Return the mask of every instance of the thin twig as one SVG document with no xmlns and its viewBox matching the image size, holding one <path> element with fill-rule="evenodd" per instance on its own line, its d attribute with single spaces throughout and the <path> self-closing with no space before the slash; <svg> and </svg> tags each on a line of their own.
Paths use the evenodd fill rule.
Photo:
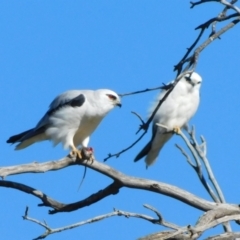
<svg viewBox="0 0 240 240">
<path fill-rule="evenodd" d="M 195 145 L 191 143 L 182 131 L 180 131 L 179 134 L 186 144 L 192 154 L 193 157 L 195 161 L 196 165 L 190 164 L 196 172 L 200 180 L 204 187 L 210 195 L 215 202 L 219 203 L 220 201 L 217 196 L 207 182 L 203 174 L 202 168 L 198 153 L 195 148 Z M 192 130 L 192 135 L 190 136 L 194 137 L 194 127 Z M 186 157 L 186 156 L 184 153 L 183 155 Z M 189 161 L 187 157 L 188 163 Z M 182 150 L 181 152 L 183 153 Z"/>
<path fill-rule="evenodd" d="M 189 55 L 194 48 L 197 44 L 201 38 L 205 30 L 205 28 L 201 28 L 201 30 L 199 34 L 193 44 L 188 48 L 187 47 L 187 51 L 186 53 L 183 57 L 179 62 L 179 63 L 174 66 L 174 71 L 178 71 L 177 72 L 178 75 L 182 70 L 183 66 L 185 63 L 186 62 L 190 60 L 190 58 L 188 58 Z"/>
<path fill-rule="evenodd" d="M 144 90 L 140 90 L 132 92 L 120 94 L 117 94 L 121 97 L 123 97 L 132 95 L 141 93 L 145 93 L 146 92 L 158 90 L 162 88 L 162 86 L 158 87 L 152 88 L 147 88 Z"/>
<path fill-rule="evenodd" d="M 144 123 L 144 121 L 141 116 L 137 113 L 133 111 L 131 111 L 131 113 L 137 116 L 141 122 L 143 125 Z"/>
<path fill-rule="evenodd" d="M 69 225 L 63 227 L 55 228 L 50 228 L 46 223 L 30 217 L 28 215 L 28 207 L 25 211 L 25 215 L 23 217 L 24 220 L 27 220 L 39 225 L 44 228 L 45 228 L 46 231 L 42 234 L 33 240 L 37 240 L 45 238 L 50 235 L 56 233 L 57 233 L 68 230 L 88 224 L 97 222 L 110 217 L 117 216 L 123 216 L 128 218 L 132 217 L 135 218 L 139 218 L 150 222 L 154 224 L 156 224 L 175 229 L 181 228 L 174 224 L 163 221 L 160 220 L 162 219 L 156 219 L 144 214 L 141 214 L 130 212 L 114 209 L 114 211 L 109 213 L 105 214 L 83 221 Z M 154 210 L 149 207 L 147 207 L 155 212 L 157 211 L 155 210 Z M 159 215 L 159 214 L 160 213 L 156 214 Z"/>
<path fill-rule="evenodd" d="M 206 156 L 206 142 L 202 136 L 201 138 L 202 142 L 201 147 L 199 144 L 196 139 L 195 134 L 195 129 L 196 128 L 192 127 L 192 130 L 188 132 L 192 142 L 190 144 L 190 142 L 186 136 L 181 132 L 180 135 L 182 137 L 189 148 L 196 161 L 196 166 L 193 166 L 191 161 L 190 164 L 197 173 L 203 185 L 215 202 L 220 202 L 225 203 L 225 200 L 222 192 L 214 175 L 208 160 Z M 215 190 L 215 192 L 214 192 L 205 179 L 203 175 L 202 169 L 198 160 L 197 162 L 196 159 L 198 159 L 199 156 L 204 165 L 207 172 L 209 178 Z M 224 227 L 225 231 L 231 231 L 231 227 L 229 223 L 224 223 Z M 180 148 L 181 152 L 187 157 L 188 156 L 187 160 L 189 163 L 189 157 L 185 152 L 184 154 L 184 150 Z M 197 153 L 198 157 L 196 155 Z"/>
<path fill-rule="evenodd" d="M 103 159 L 104 162 L 113 157 L 114 157 L 118 158 L 121 154 L 127 151 L 137 144 L 143 137 L 147 132 L 148 131 L 144 131 L 140 137 L 130 145 L 122 150 L 114 154 L 109 153 L 108 155 L 109 156 Z"/>
<path fill-rule="evenodd" d="M 226 202 L 222 191 L 215 177 L 208 160 L 206 156 L 199 147 L 199 146 L 196 140 L 195 139 L 196 147 L 197 148 L 195 148 L 202 160 L 207 171 L 208 175 L 209 178 L 217 193 L 220 200 L 220 202 L 224 203 Z M 201 138 L 204 144 L 206 145 L 206 142 L 204 138 L 203 137 Z"/>
<path fill-rule="evenodd" d="M 237 0 L 230 1 L 232 2 L 230 3 L 225 0 L 199 0 L 201 1 L 193 2 L 189 2 L 191 3 L 191 7 L 189 8 L 193 8 L 197 5 L 198 5 L 208 2 L 217 2 L 222 4 L 229 8 L 233 9 L 234 10 L 239 14 L 240 14 L 240 9 L 237 7 L 233 5 L 233 4 L 237 2 Z"/>
<path fill-rule="evenodd" d="M 236 0 L 232 0 L 231 3 L 228 2 L 224 0 L 201 0 L 203 1 L 194 2 L 190 2 L 191 4 L 191 8 L 192 8 L 197 5 L 207 2 L 213 2 L 211 1 L 219 2 L 226 6 L 223 11 L 218 16 L 211 19 L 195 28 L 195 30 L 199 29 L 201 30 L 193 44 L 188 48 L 186 53 L 183 58 L 179 61 L 179 63 L 174 66 L 174 71 L 178 70 L 177 71 L 177 75 L 182 71 L 183 67 L 184 64 L 188 62 L 189 63 L 186 67 L 185 69 L 189 69 L 192 65 L 194 70 L 199 56 L 199 50 L 202 49 L 201 52 L 208 44 L 206 45 L 207 40 L 199 46 L 190 57 L 188 57 L 191 52 L 197 44 L 201 38 L 206 29 L 208 28 L 210 24 L 216 21 L 220 22 L 228 20 L 228 19 L 236 17 L 234 25 L 238 22 L 237 17 L 240 16 L 240 11 L 237 7 L 232 4 L 236 2 Z M 225 31 L 224 29 L 226 28 L 226 31 L 232 27 L 228 24 L 227 26 L 222 29 L 218 32 L 213 32 L 211 33 L 209 38 L 207 39 L 211 42 L 216 39 L 220 37 Z M 224 13 L 226 13 L 226 7 L 229 9 L 230 8 L 234 9 L 237 13 L 232 14 L 228 16 L 224 16 Z"/>
<path fill-rule="evenodd" d="M 187 162 L 191 165 L 190 166 L 194 168 L 195 171 L 196 167 L 191 160 L 190 156 L 188 155 L 182 147 L 177 144 L 174 145 L 181 151 L 181 152 L 186 158 Z"/>
<path fill-rule="evenodd" d="M 181 227 L 177 225 L 164 220 L 164 219 L 160 213 L 157 209 L 147 204 L 144 204 L 143 206 L 148 209 L 152 211 L 157 215 L 159 219 L 158 220 L 160 224 L 161 225 L 171 229 L 176 230 L 180 229 Z"/>
</svg>

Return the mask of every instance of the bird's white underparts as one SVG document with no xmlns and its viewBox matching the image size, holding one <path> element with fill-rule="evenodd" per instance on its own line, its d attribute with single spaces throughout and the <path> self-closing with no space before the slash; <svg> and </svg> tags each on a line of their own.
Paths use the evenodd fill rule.
<svg viewBox="0 0 240 240">
<path fill-rule="evenodd" d="M 201 76 L 195 72 L 193 72 L 185 75 L 181 78 L 172 91 L 165 100 L 160 107 L 156 113 L 153 119 L 152 126 L 152 135 L 151 139 L 143 149 L 139 153 L 134 160 L 136 162 L 145 156 L 145 162 L 147 167 L 153 164 L 156 160 L 158 156 L 160 151 L 164 145 L 172 136 L 174 132 L 186 126 L 188 122 L 193 116 L 197 110 L 199 105 L 200 99 L 200 94 L 199 94 L 202 81 Z M 159 102 L 164 96 L 169 89 L 171 88 L 174 81 L 173 81 L 168 84 L 163 86 L 160 93 L 150 108 L 150 116 L 157 106 Z"/>
<path fill-rule="evenodd" d="M 55 147 L 58 143 L 62 143 L 64 148 L 71 150 L 71 154 L 81 158 L 81 151 L 77 149 L 80 146 L 87 148 L 89 142 L 90 136 L 105 116 L 110 111 L 116 106 L 121 107 L 121 100 L 117 93 L 111 90 L 105 89 L 101 89 L 97 90 L 72 90 L 64 92 L 55 98 L 50 105 L 48 110 L 35 127 L 31 129 L 10 137 L 6 142 L 12 144 L 17 143 L 15 150 L 23 149 L 37 142 L 47 140 L 51 140 Z"/>
</svg>

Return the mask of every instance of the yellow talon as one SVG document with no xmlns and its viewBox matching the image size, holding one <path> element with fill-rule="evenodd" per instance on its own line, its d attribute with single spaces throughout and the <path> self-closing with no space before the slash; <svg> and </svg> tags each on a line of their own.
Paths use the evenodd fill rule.
<svg viewBox="0 0 240 240">
<path fill-rule="evenodd" d="M 181 132 L 181 131 L 180 127 L 177 126 L 173 128 L 173 130 L 176 134 L 180 134 Z"/>
<path fill-rule="evenodd" d="M 94 161 L 93 150 L 92 148 L 83 147 L 82 149 L 78 149 L 74 146 L 71 147 L 72 149 L 70 153 L 70 156 L 73 157 L 77 157 L 79 159 L 87 159 L 87 161 L 91 161 L 91 165 Z"/>
<path fill-rule="evenodd" d="M 82 150 L 77 149 L 74 145 L 72 148 L 72 152 L 71 150 L 70 154 L 72 157 L 76 157 L 80 159 L 82 159 L 82 153 L 81 152 Z"/>
</svg>

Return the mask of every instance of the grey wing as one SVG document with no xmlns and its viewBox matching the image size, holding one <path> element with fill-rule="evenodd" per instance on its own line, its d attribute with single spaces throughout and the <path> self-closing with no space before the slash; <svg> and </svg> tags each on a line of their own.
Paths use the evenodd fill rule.
<svg viewBox="0 0 240 240">
<path fill-rule="evenodd" d="M 76 90 L 70 90 L 72 91 L 68 91 L 56 97 L 52 102 L 49 107 L 49 109 L 46 113 L 38 123 L 35 128 L 36 129 L 38 129 L 49 124 L 49 118 L 53 113 L 62 108 L 65 107 L 69 106 L 74 107 L 78 107 L 82 106 L 86 99 L 84 94 L 82 91 Z"/>
<path fill-rule="evenodd" d="M 47 112 L 38 123 L 35 128 L 26 131 L 16 135 L 10 137 L 7 141 L 7 143 L 11 143 L 13 144 L 19 142 L 21 142 L 16 146 L 16 150 L 22 149 L 36 142 L 41 141 L 48 139 L 45 133 L 46 130 L 49 124 L 50 124 L 49 119 L 50 116 L 60 109 L 68 106 L 75 107 L 79 107 L 83 105 L 85 101 L 85 97 L 83 93 L 82 92 L 77 90 L 72 90 L 74 91 L 69 91 L 64 93 L 60 95 L 56 98 L 53 101 L 50 105 L 49 109 Z"/>
</svg>

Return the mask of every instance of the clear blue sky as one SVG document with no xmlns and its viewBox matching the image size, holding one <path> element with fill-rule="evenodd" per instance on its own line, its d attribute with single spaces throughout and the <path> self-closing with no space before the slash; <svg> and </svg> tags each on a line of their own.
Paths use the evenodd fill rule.
<svg viewBox="0 0 240 240">
<path fill-rule="evenodd" d="M 108 0 L 75 1 L 51 0 L 12 1 L 2 0 L 0 4 L 0 97 L 1 121 L 0 119 L 1 166 L 24 164 L 36 161 L 41 162 L 60 159 L 68 153 L 59 146 L 53 148 L 50 142 L 39 143 L 21 151 L 14 151 L 14 147 L 6 144 L 8 137 L 33 127 L 45 112 L 53 98 L 61 92 L 72 89 L 88 89 L 109 88 L 121 93 L 155 87 L 174 78 L 173 65 L 178 62 L 197 35 L 195 27 L 217 14 L 222 8 L 219 4 L 211 3 L 190 9 L 189 1 L 125 0 L 112 1 Z M 202 53 L 196 70 L 203 78 L 201 93 L 201 102 L 198 112 L 190 122 L 197 127 L 197 133 L 205 136 L 208 146 L 208 156 L 215 174 L 228 202 L 239 204 L 240 195 L 239 188 L 239 178 L 240 166 L 239 162 L 240 106 L 239 96 L 240 88 L 239 79 L 240 73 L 239 62 L 240 50 L 239 45 L 240 37 L 238 25 L 212 44 Z M 27 205 L 30 209 L 30 216 L 47 222 L 51 227 L 59 227 L 70 224 L 112 211 L 113 207 L 123 210 L 154 215 L 141 206 L 146 203 L 158 209 L 166 219 L 182 226 L 195 223 L 201 212 L 171 198 L 164 196 L 137 190 L 122 189 L 118 195 L 111 196 L 89 207 L 70 213 L 61 213 L 48 216 L 48 208 L 40 208 L 36 205 L 41 202 L 34 197 L 15 190 L 1 188 L 0 237 L 7 240 L 14 239 L 22 240 L 31 239 L 43 233 L 44 228 L 21 219 Z M 175 185 L 206 199 L 210 199 L 195 174 L 174 144 L 184 145 L 181 139 L 176 136 L 165 146 L 156 164 L 147 170 L 143 161 L 133 163 L 134 157 L 150 138 L 149 132 L 135 147 L 117 159 L 110 159 L 107 164 L 129 175 L 157 180 Z M 95 156 L 100 162 L 110 153 L 118 151 L 132 143 L 137 137 L 135 133 L 139 125 L 139 120 L 129 112 L 133 111 L 138 112 L 144 119 L 147 115 L 147 108 L 158 92 L 150 92 L 144 94 L 123 98 L 123 107 L 110 113 L 91 137 L 90 145 L 95 148 Z M 83 172 L 83 167 L 74 166 L 60 171 L 37 174 L 25 174 L 7 177 L 7 179 L 29 185 L 42 191 L 58 201 L 69 203 L 80 200 L 105 187 L 111 180 L 89 170 L 80 191 L 77 191 Z M 116 217 L 72 230 L 49 236 L 48 239 L 134 239 L 163 229 L 140 219 L 128 219 L 121 217 Z"/>
</svg>

